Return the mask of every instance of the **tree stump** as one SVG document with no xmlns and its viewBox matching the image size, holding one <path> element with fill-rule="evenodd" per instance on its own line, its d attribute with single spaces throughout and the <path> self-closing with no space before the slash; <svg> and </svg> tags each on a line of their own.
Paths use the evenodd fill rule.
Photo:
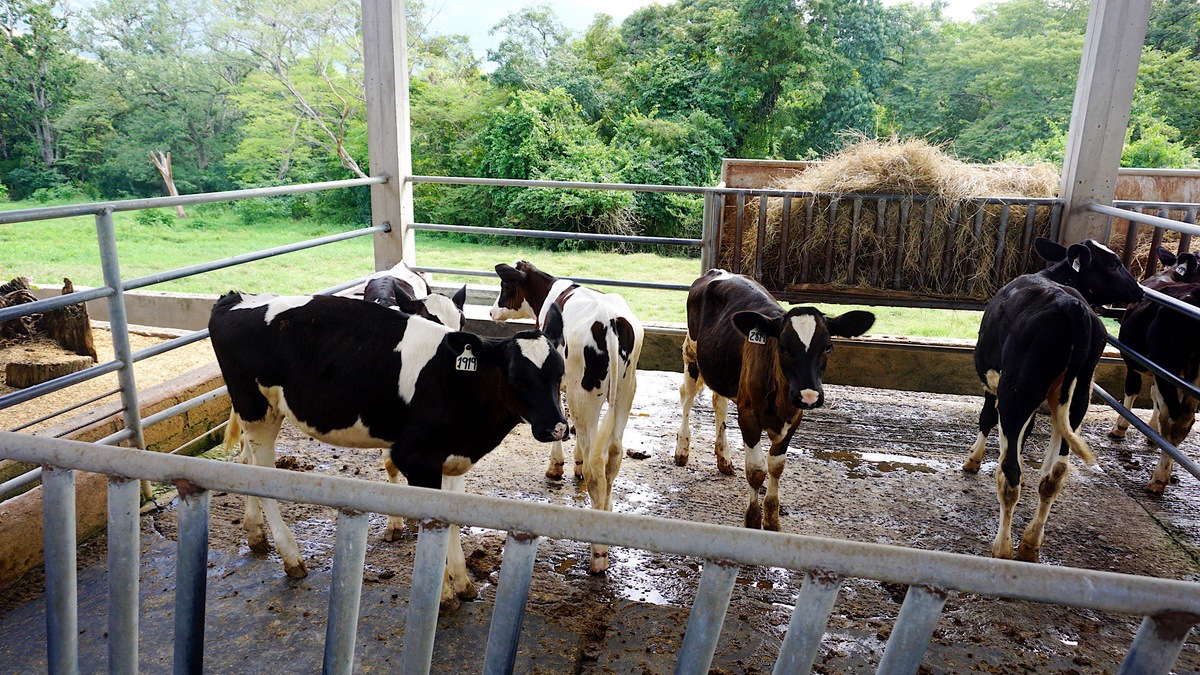
<svg viewBox="0 0 1200 675">
<path fill-rule="evenodd" d="M 88 314 L 84 302 L 51 310 L 43 314 L 39 327 L 65 349 L 81 356 L 90 356 L 93 362 L 98 361 L 98 356 L 95 347 Z M 73 284 L 69 278 L 64 278 L 62 293 L 64 295 L 74 292 Z"/>
<path fill-rule="evenodd" d="M 8 363 L 5 368 L 7 385 L 16 388 L 23 388 L 38 384 L 82 370 L 92 365 L 93 360 L 88 356 L 61 355 L 45 355 L 35 360 L 17 361 Z"/>
</svg>

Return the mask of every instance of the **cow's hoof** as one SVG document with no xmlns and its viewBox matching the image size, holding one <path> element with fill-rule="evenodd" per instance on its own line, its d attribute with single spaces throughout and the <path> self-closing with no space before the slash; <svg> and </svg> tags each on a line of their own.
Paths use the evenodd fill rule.
<svg viewBox="0 0 1200 675">
<path fill-rule="evenodd" d="M 464 583 L 460 584 L 456 583 L 454 585 L 455 587 L 454 592 L 457 597 L 463 600 L 473 600 L 478 596 L 478 592 L 476 586 L 470 579 L 466 579 Z"/>
<path fill-rule="evenodd" d="M 1162 494 L 1164 491 L 1166 486 L 1166 482 L 1156 479 L 1152 479 L 1145 487 L 1146 491 L 1156 494 Z"/>
<path fill-rule="evenodd" d="M 677 451 L 674 457 L 674 461 L 675 465 L 680 467 L 685 466 L 688 462 L 689 456 L 687 452 L 681 453 Z"/>
<path fill-rule="evenodd" d="M 763 502 L 764 513 L 762 525 L 762 529 L 770 531 L 780 531 L 780 524 L 779 503 L 777 498 L 768 497 Z"/>
<path fill-rule="evenodd" d="M 583 460 L 575 460 L 574 476 L 576 480 L 582 480 L 584 476 L 583 469 Z"/>
<path fill-rule="evenodd" d="M 1017 549 L 1014 559 L 1018 561 L 1033 563 L 1037 563 L 1039 558 L 1039 549 L 1032 547 L 1026 547 L 1023 542 Z"/>
<path fill-rule="evenodd" d="M 760 529 L 762 526 L 762 509 L 756 504 L 747 509 L 744 520 L 744 527 L 751 529 Z"/>
<path fill-rule="evenodd" d="M 1127 429 L 1115 426 L 1108 432 L 1108 436 L 1111 438 L 1120 440 L 1125 438 L 1127 433 Z"/>
<path fill-rule="evenodd" d="M 734 473 L 734 468 L 732 463 L 724 457 L 718 456 L 717 461 L 717 468 L 720 473 L 731 477 Z"/>
<path fill-rule="evenodd" d="M 562 480 L 564 473 L 564 466 L 565 462 L 552 462 L 544 475 L 553 480 Z"/>
<path fill-rule="evenodd" d="M 294 564 L 290 564 L 285 560 L 284 565 L 286 574 L 290 577 L 296 579 L 300 579 L 306 577 L 308 573 L 303 560 L 301 560 Z"/>
<path fill-rule="evenodd" d="M 978 473 L 981 467 L 981 462 L 973 458 L 968 458 L 964 463 L 962 469 L 964 472 L 972 474 Z"/>
<path fill-rule="evenodd" d="M 448 594 L 444 588 L 439 605 L 439 612 L 453 612 L 459 609 L 462 603 L 458 596 L 455 595 L 451 590 Z"/>
<path fill-rule="evenodd" d="M 605 576 L 609 567 L 608 554 L 606 551 L 604 554 L 597 555 L 593 555 L 589 568 L 588 573 L 593 576 Z"/>
<path fill-rule="evenodd" d="M 1013 559 L 1013 551 L 1011 541 L 1010 541 L 1005 544 L 994 544 L 992 548 L 992 557 L 1000 559 Z"/>
<path fill-rule="evenodd" d="M 393 519 L 389 518 L 383 536 L 384 541 L 389 542 L 394 542 L 400 540 L 405 530 L 405 524 L 402 518 L 397 518 Z"/>
<path fill-rule="evenodd" d="M 248 538 L 248 544 L 251 551 L 256 554 L 261 555 L 266 555 L 270 550 L 270 546 L 264 534 L 257 537 Z"/>
</svg>

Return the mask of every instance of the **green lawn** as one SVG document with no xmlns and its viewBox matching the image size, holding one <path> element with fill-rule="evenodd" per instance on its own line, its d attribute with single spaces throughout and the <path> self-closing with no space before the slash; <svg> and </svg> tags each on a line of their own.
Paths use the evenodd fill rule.
<svg viewBox="0 0 1200 675">
<path fill-rule="evenodd" d="M 191 217 L 165 226 L 140 224 L 133 212 L 114 214 L 122 275 L 128 278 L 340 232 L 346 228 L 307 220 L 283 220 L 246 225 L 230 208 L 214 205 L 188 208 Z M 463 243 L 417 232 L 417 262 L 423 266 L 489 270 L 497 263 L 526 259 L 545 270 L 559 275 L 689 284 L 699 272 L 698 260 L 645 253 L 620 254 L 592 251 L 560 253 L 505 242 L 489 245 Z M 153 286 L 151 290 L 214 293 L 235 289 L 251 292 L 308 293 L 371 272 L 373 264 L 371 237 L 363 237 Z M 4 280 L 22 274 L 43 283 L 57 283 L 67 276 L 80 286 L 102 283 L 93 217 L 75 218 L 0 226 L 0 275 Z M 874 334 L 974 339 L 981 312 L 877 307 Z M 605 289 L 620 292 L 644 322 L 684 321 L 684 292 L 633 289 Z M 490 284 L 489 278 L 440 276 L 441 280 Z M 0 204 L 0 210 L 45 206 L 34 201 Z M 818 305 L 826 314 L 845 312 L 850 306 Z"/>
</svg>

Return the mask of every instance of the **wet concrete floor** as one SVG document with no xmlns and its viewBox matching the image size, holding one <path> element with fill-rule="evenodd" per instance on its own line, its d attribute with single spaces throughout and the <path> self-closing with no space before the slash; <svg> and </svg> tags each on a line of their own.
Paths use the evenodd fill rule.
<svg viewBox="0 0 1200 675">
<path fill-rule="evenodd" d="M 983 470 L 973 477 L 958 470 L 975 432 L 980 398 L 828 386 L 825 408 L 808 414 L 794 440 L 780 488 L 784 531 L 979 555 L 987 554 L 998 521 L 994 477 L 997 450 L 994 434 Z M 539 552 L 516 672 L 530 673 L 670 673 L 700 575 L 701 560 L 616 547 L 606 579 L 587 575 L 588 546 L 573 541 L 543 541 Z M 212 672 L 311 672 L 320 669 L 335 517 L 333 510 L 309 505 L 282 505 L 304 552 L 311 576 L 301 581 L 288 580 L 275 553 L 255 559 L 244 544 L 241 497 L 216 493 L 212 508 L 206 667 Z M 1134 430 L 1122 443 L 1105 437 L 1115 416 L 1095 406 L 1083 429 L 1100 461 L 1090 468 L 1072 458 L 1072 475 L 1048 523 L 1041 563 L 1200 581 L 1200 483 L 1177 469 L 1178 481 L 1160 498 L 1142 491 L 1157 458 Z M 951 595 L 927 653 L 922 672 L 1115 672 L 1141 618 L 974 596 Z M 748 494 L 733 410 L 729 438 L 736 476 L 719 475 L 712 450 L 713 416 L 705 394 L 694 409 L 691 462 L 681 469 L 671 461 L 679 419 L 677 373 L 639 373 L 639 389 L 625 445 L 650 457 L 624 461 L 613 499 L 618 511 L 739 526 Z M 770 672 L 804 575 L 779 568 L 745 568 L 739 575 L 714 663 L 714 672 Z M 382 541 L 384 517 L 372 516 L 356 658 L 359 672 L 396 672 L 416 532 L 392 543 Z M 905 590 L 871 580 L 847 579 L 831 615 L 816 672 L 874 672 Z M 439 619 L 435 672 L 478 672 L 482 659 L 505 534 L 467 527 L 464 545 L 480 598 Z M 587 494 L 575 480 L 552 482 L 543 476 L 550 453 L 521 427 L 467 475 L 467 491 L 586 508 Z M 143 518 L 143 672 L 164 672 L 170 668 L 174 511 L 168 508 Z M 43 672 L 45 627 L 36 574 L 0 597 L 0 671 Z M 298 470 L 384 480 L 377 453 L 321 445 L 286 425 L 277 452 L 277 464 Z M 105 671 L 103 542 L 81 548 L 81 661 L 84 672 Z M 1026 454 L 1026 471 L 1036 472 L 1049 431 L 1043 419 Z M 1200 639 L 1193 636 L 1176 665 L 1176 672 L 1200 672 Z M 1016 514 L 1015 536 L 1030 518 L 1037 498 L 1027 489 Z"/>
</svg>

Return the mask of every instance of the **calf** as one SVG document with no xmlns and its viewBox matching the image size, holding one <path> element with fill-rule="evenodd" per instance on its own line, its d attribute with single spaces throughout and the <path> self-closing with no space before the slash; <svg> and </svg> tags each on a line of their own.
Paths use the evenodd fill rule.
<svg viewBox="0 0 1200 675">
<path fill-rule="evenodd" d="M 525 331 L 506 339 L 483 338 L 356 299 L 322 296 L 284 297 L 230 293 L 216 302 L 209 324 L 213 348 L 229 391 L 235 417 L 230 443 L 244 442 L 247 463 L 273 467 L 275 438 L 285 417 L 311 437 L 339 446 L 389 449 L 390 460 L 413 486 L 462 491 L 464 473 L 495 447 L 522 418 L 529 423 L 534 437 L 544 442 L 562 438 L 567 428 L 558 397 L 564 365 L 556 347 L 561 339 L 561 315 L 555 310 L 548 315 L 545 332 Z M 247 497 L 244 524 L 251 549 L 262 552 L 268 547 L 262 525 L 264 511 L 288 575 L 302 578 L 307 572 L 294 539 L 273 500 Z M 474 594 L 455 527 L 442 600 L 448 606 Z"/>
<path fill-rule="evenodd" d="M 1196 252 L 1186 252 L 1176 255 L 1159 246 L 1157 254 L 1164 267 L 1163 271 L 1143 281 L 1142 286 L 1158 290 L 1170 284 L 1200 282 L 1200 269 Z M 1146 354 L 1148 329 L 1157 314 L 1158 304 L 1148 299 L 1144 299 L 1128 308 L 1121 320 L 1120 340 L 1139 353 Z M 1123 356 L 1127 370 L 1124 386 L 1124 406 L 1130 410 L 1142 387 L 1142 374 L 1147 370 L 1128 357 Z M 1125 437 L 1129 424 L 1129 420 L 1119 416 L 1114 426 L 1109 433 L 1110 437 L 1121 439 Z M 1155 405 L 1150 424 L 1156 429 L 1158 409 L 1156 396 L 1152 386 L 1151 398 Z M 1155 491 L 1153 480 L 1147 488 L 1160 493 L 1162 488 Z"/>
<path fill-rule="evenodd" d="M 1200 383 L 1200 322 L 1174 309 L 1144 299 L 1129 309 L 1124 316 L 1119 339 L 1127 346 L 1187 382 Z M 1155 374 L 1151 390 L 1153 412 L 1149 425 L 1177 448 L 1187 436 L 1194 423 L 1197 400 L 1164 378 Z M 1155 290 L 1200 308 L 1200 283 L 1158 283 Z M 1141 374 L 1149 370 L 1128 356 L 1123 355 L 1127 369 L 1124 390 L 1126 407 L 1130 409 L 1141 388 Z M 1162 493 L 1170 480 L 1173 460 L 1163 451 L 1146 489 L 1155 493 Z M 1129 423 L 1122 417 L 1109 434 L 1122 439 Z"/>
<path fill-rule="evenodd" d="M 603 294 L 541 271 L 527 261 L 518 261 L 513 267 L 502 263 L 495 268 L 501 280 L 501 291 L 490 313 L 494 321 L 536 317 L 539 325 L 544 326 L 551 311 L 561 308 L 565 365 L 564 385 L 571 419 L 576 430 L 575 475 L 585 481 L 593 508 L 611 511 L 613 485 L 621 464 L 623 452 L 623 435 L 636 389 L 636 369 L 643 341 L 643 327 L 618 294 Z M 589 573 L 601 575 L 608 567 L 608 546 L 592 544 Z M 554 440 L 547 477 L 561 478 L 565 461 L 560 440 Z M 602 407 L 607 403 L 607 411 L 601 420 Z"/>
<path fill-rule="evenodd" d="M 759 282 L 715 268 L 692 283 L 687 302 L 687 334 L 683 344 L 684 378 L 680 391 L 683 416 L 677 439 L 675 463 L 681 467 L 687 463 L 690 447 L 690 411 L 699 390 L 706 384 L 713 390 L 713 406 L 716 419 L 716 448 L 718 471 L 728 475 L 734 473 L 726 451 L 725 424 L 729 398 L 737 403 L 739 427 L 746 450 L 745 471 L 751 490 L 744 521 L 746 527 L 779 530 L 778 482 L 785 464 L 787 448 L 805 410 L 820 407 L 824 400 L 822 378 L 834 336 L 857 337 L 874 325 L 874 314 L 855 310 L 836 317 L 827 317 L 813 307 L 794 307 L 785 311 Z M 764 457 L 760 440 L 764 430 L 771 444 L 768 457 Z M 758 490 L 770 475 L 765 500 L 760 508 Z"/>
<path fill-rule="evenodd" d="M 1038 486 L 1039 502 L 1037 513 L 1024 532 L 1016 558 L 1036 563 L 1049 510 L 1060 492 L 1068 470 L 1067 456 L 1073 451 L 1090 464 L 1095 461 L 1090 448 L 1078 432 L 1090 400 L 1092 377 L 1105 345 L 1105 327 L 1091 307 L 1104 304 L 1134 302 L 1143 296 L 1140 287 L 1111 250 L 1092 240 L 1066 248 L 1041 237 L 1034 243 L 1040 255 L 1053 264 L 1041 272 L 1021 276 L 1000 289 L 985 309 L 974 356 L 977 372 L 985 387 L 984 405 L 979 418 L 979 435 L 963 468 L 968 473 L 978 472 L 985 453 L 987 435 L 999 420 L 1001 461 L 996 480 L 1001 512 L 1000 525 L 991 550 L 994 557 L 1013 558 L 1011 523 L 1021 486 L 1021 453 L 1042 400 L 1049 405 L 1052 431 Z"/>
<path fill-rule="evenodd" d="M 432 292 L 424 276 L 410 269 L 403 261 L 388 270 L 377 272 L 369 277 L 361 293 L 362 300 L 398 309 L 404 313 L 425 318 L 446 326 L 452 330 L 461 330 L 465 322 L 463 312 L 466 296 L 466 285 L 450 298 Z"/>
</svg>

